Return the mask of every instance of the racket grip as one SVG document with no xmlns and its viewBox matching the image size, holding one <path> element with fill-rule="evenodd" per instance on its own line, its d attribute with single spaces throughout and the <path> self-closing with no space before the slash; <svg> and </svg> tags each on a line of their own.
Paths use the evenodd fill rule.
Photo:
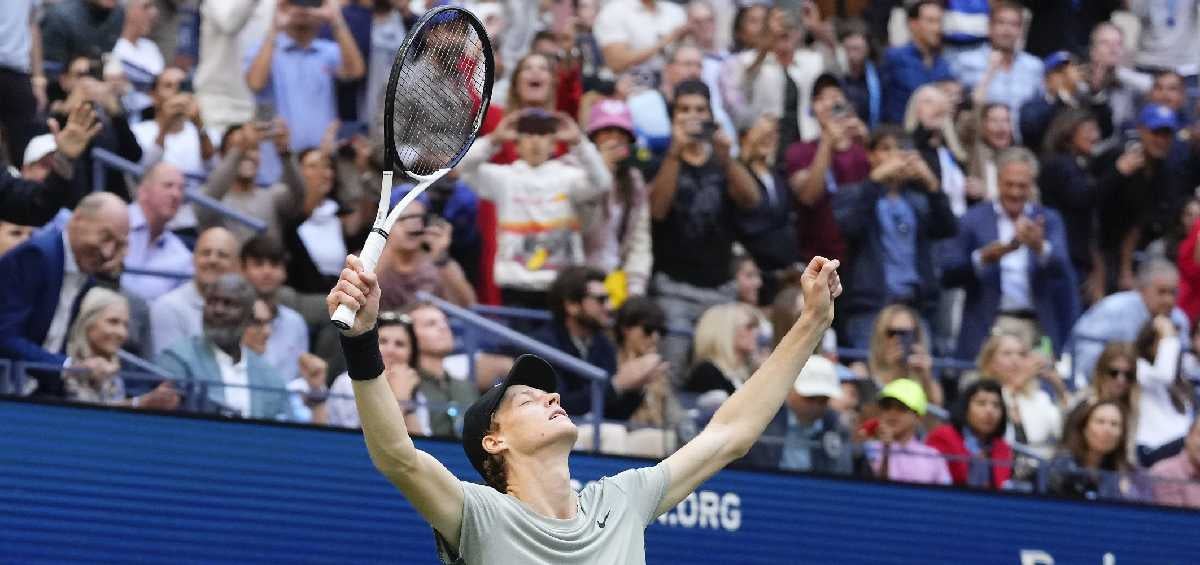
<svg viewBox="0 0 1200 565">
<path fill-rule="evenodd" d="M 373 273 L 376 266 L 386 244 L 386 238 L 376 231 L 372 231 L 369 235 L 361 253 L 359 257 L 363 264 L 364 271 Z M 331 318 L 331 322 L 343 332 L 352 328 L 358 312 L 343 304 L 338 306 Z"/>
</svg>

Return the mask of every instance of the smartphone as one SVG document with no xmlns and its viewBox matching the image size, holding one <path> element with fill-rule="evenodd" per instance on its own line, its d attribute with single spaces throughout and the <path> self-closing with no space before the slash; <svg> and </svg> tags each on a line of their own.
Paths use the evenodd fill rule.
<svg viewBox="0 0 1200 565">
<path fill-rule="evenodd" d="M 699 141 L 710 141 L 718 128 L 718 125 L 712 121 L 705 121 L 700 124 L 700 128 L 697 133 L 693 134 L 693 138 Z"/>
<path fill-rule="evenodd" d="M 898 149 L 901 151 L 915 151 L 915 144 L 912 138 L 908 136 L 902 136 L 898 141 Z"/>
<path fill-rule="evenodd" d="M 907 367 L 909 357 L 912 355 L 914 347 L 916 336 L 915 332 L 911 331 L 907 331 L 899 334 L 902 351 L 901 361 Z"/>
<path fill-rule="evenodd" d="M 831 116 L 835 118 L 844 118 L 850 115 L 850 106 L 844 102 L 839 101 L 832 106 L 830 110 Z"/>
<path fill-rule="evenodd" d="M 361 135 L 365 136 L 367 133 L 367 123 L 356 121 L 348 121 L 341 123 L 338 129 L 336 139 L 339 143 L 349 141 L 357 135 Z"/>
<path fill-rule="evenodd" d="M 300 7 L 315 8 L 319 8 L 323 4 L 323 0 L 288 0 L 290 4 Z"/>
</svg>

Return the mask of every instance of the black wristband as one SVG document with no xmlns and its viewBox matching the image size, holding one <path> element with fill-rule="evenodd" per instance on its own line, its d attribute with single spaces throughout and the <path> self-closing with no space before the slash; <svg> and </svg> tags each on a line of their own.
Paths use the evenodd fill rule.
<svg viewBox="0 0 1200 565">
<path fill-rule="evenodd" d="M 355 337 L 340 336 L 341 345 L 347 365 L 347 372 L 349 377 L 354 380 L 368 380 L 375 379 L 384 372 L 384 366 L 378 344 L 378 333 L 377 328 L 373 328 L 365 333 Z"/>
</svg>

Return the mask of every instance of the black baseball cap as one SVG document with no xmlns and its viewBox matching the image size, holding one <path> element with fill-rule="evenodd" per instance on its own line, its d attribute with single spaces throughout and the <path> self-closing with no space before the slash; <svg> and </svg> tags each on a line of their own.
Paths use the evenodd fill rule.
<svg viewBox="0 0 1200 565">
<path fill-rule="evenodd" d="M 523 385 L 547 392 L 556 392 L 558 381 L 557 373 L 550 363 L 540 357 L 524 353 L 515 360 L 505 379 L 486 392 L 466 410 L 464 418 L 463 437 L 463 447 L 468 459 L 476 470 L 483 476 L 483 463 L 488 455 L 482 446 L 482 440 L 490 428 L 493 415 L 499 407 L 507 388 L 516 385 Z"/>
</svg>

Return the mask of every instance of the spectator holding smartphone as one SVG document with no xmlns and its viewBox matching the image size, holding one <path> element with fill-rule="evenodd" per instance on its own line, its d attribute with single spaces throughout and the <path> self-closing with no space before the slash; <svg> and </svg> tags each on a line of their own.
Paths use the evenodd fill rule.
<svg viewBox="0 0 1200 565">
<path fill-rule="evenodd" d="M 896 128 L 883 127 L 873 134 L 868 145 L 871 172 L 868 180 L 858 185 L 840 188 L 834 199 L 834 214 L 849 249 L 848 281 L 843 310 L 847 315 L 843 327 L 849 346 L 862 348 L 868 345 L 872 325 L 880 311 L 889 304 L 902 303 L 912 306 L 926 320 L 931 318 L 937 304 L 939 290 L 934 269 L 933 242 L 956 234 L 957 221 L 939 180 L 917 151 L 913 150 L 908 137 Z"/>
<path fill-rule="evenodd" d="M 349 81 L 359 79 L 366 73 L 363 58 L 336 0 L 279 0 L 274 20 L 262 42 L 248 51 L 244 63 L 246 83 L 261 101 L 270 101 L 280 114 L 293 128 L 291 143 L 295 150 L 319 145 L 327 128 L 337 118 L 335 98 L 335 80 Z M 335 42 L 318 38 L 318 33 L 325 23 L 331 26 Z"/>
<path fill-rule="evenodd" d="M 1184 380 L 1180 366 L 1180 358 L 1183 343 L 1177 328 L 1168 315 L 1158 315 L 1142 327 L 1134 344 L 1137 355 L 1137 376 L 1141 391 L 1137 426 L 1129 431 L 1136 436 L 1138 465 L 1149 467 L 1161 460 L 1174 455 L 1182 448 L 1183 439 L 1195 415 L 1195 398 L 1192 384 Z"/>
<path fill-rule="evenodd" d="M 752 210 L 761 200 L 752 174 L 730 154 L 731 142 L 727 135 L 713 126 L 708 88 L 701 81 L 685 81 L 676 88 L 672 106 L 673 131 L 671 144 L 650 185 L 650 208 L 656 273 L 652 284 L 660 305 L 666 310 L 668 326 L 692 327 L 708 307 L 733 299 L 729 270 L 735 233 L 732 222 L 733 209 Z M 663 342 L 663 354 L 674 366 L 685 367 L 689 345 L 687 337 L 670 335 Z M 680 253 L 684 249 L 699 249 L 701 253 Z"/>
<path fill-rule="evenodd" d="M 933 376 L 927 331 L 912 308 L 901 304 L 895 304 L 883 308 L 876 317 L 870 336 L 867 367 L 872 384 L 865 402 L 873 402 L 874 394 L 896 380 L 906 378 L 921 384 L 927 401 L 936 405 L 942 405 L 944 396 L 942 386 Z"/>
<path fill-rule="evenodd" d="M 408 205 L 392 229 L 376 269 L 382 291 L 381 309 L 398 309 L 417 301 L 418 292 L 426 292 L 465 307 L 475 304 L 475 292 L 460 266 L 448 255 L 453 227 L 446 220 L 428 213 L 426 196 L 422 195 Z M 396 202 L 408 192 L 398 190 L 393 192 L 392 201 Z"/>
<path fill-rule="evenodd" d="M 545 309 L 548 289 L 563 268 L 584 263 L 584 249 L 576 203 L 605 198 L 612 187 L 612 175 L 600 153 L 569 116 L 537 110 L 509 113 L 492 133 L 477 140 L 460 163 L 462 177 L 481 197 L 495 201 L 499 223 L 497 234 L 498 247 L 494 264 L 495 277 L 506 305 Z M 508 141 L 515 141 L 520 159 L 510 166 L 485 162 Z M 552 153 L 558 141 L 572 147 L 567 158 L 551 159 Z"/>
<path fill-rule="evenodd" d="M 305 199 L 305 184 L 295 160 L 291 159 L 289 130 L 285 122 L 279 119 L 273 122 L 255 122 L 229 127 L 220 145 L 221 159 L 201 189 L 203 193 L 232 209 L 263 221 L 267 227 L 265 235 L 283 242 L 283 226 L 302 212 L 301 207 Z M 260 162 L 260 143 L 265 138 L 270 138 L 282 160 L 283 174 L 280 181 L 262 189 L 256 185 Z M 199 207 L 195 210 L 200 231 L 219 225 L 231 231 L 243 243 L 254 236 L 254 231 L 206 208 Z"/>
<path fill-rule="evenodd" d="M 1102 163 L 1097 173 L 1101 199 L 1099 213 L 1099 244 L 1108 290 L 1129 290 L 1135 287 L 1134 254 L 1167 232 L 1177 220 L 1179 209 L 1195 184 L 1187 164 L 1189 157 L 1184 145 L 1176 143 L 1176 133 L 1181 126 L 1178 115 L 1168 107 L 1158 104 L 1148 104 L 1140 111 L 1136 137 L 1100 157 L 1097 162 Z"/>
<path fill-rule="evenodd" d="M 170 67 L 162 72 L 154 81 L 151 94 L 153 103 L 154 117 L 136 124 L 131 128 L 143 152 L 141 164 L 148 167 L 161 160 L 176 166 L 186 173 L 202 175 L 211 169 L 216 151 L 206 131 L 197 102 L 190 93 L 184 91 L 184 84 L 187 79 L 186 73 L 178 67 Z"/>
<path fill-rule="evenodd" d="M 1048 458 L 1052 455 L 1062 434 L 1063 420 L 1063 409 L 1066 403 L 1066 389 L 1061 380 L 1045 358 L 1032 350 L 1023 339 L 1013 334 L 1001 333 L 991 337 L 983 344 L 977 363 L 982 378 L 997 380 L 1001 385 L 1009 422 L 1005 435 L 1006 442 L 1024 444 L 1041 457 Z M 1044 390 L 1039 381 L 1045 381 L 1059 394 L 1057 402 Z"/>
</svg>

